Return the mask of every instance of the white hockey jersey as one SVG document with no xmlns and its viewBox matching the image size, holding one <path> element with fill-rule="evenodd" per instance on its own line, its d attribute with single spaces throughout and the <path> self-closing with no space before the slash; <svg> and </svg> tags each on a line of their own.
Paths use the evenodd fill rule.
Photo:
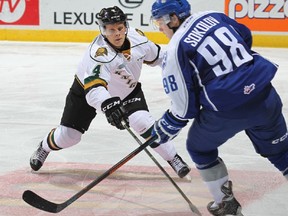
<svg viewBox="0 0 288 216">
<path fill-rule="evenodd" d="M 100 109 L 102 102 L 110 97 L 119 96 L 122 100 L 129 95 L 136 86 L 139 80 L 143 62 L 152 66 L 161 65 L 162 59 L 162 53 L 160 47 L 147 39 L 141 31 L 130 27 L 128 31 L 127 37 L 130 43 L 130 49 L 122 51 L 118 51 L 112 48 L 102 35 L 97 36 L 87 49 L 82 60 L 78 66 L 78 70 L 76 75 L 79 81 L 81 82 L 86 93 L 86 98 L 89 105 L 97 109 Z"/>
</svg>

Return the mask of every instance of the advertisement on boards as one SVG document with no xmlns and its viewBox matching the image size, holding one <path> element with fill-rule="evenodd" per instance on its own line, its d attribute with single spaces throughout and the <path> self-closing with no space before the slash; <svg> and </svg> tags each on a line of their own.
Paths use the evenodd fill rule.
<svg viewBox="0 0 288 216">
<path fill-rule="evenodd" d="M 252 31 L 267 32 L 288 32 L 288 0 L 225 0 L 225 13 L 230 17 L 241 23 L 242 23 L 249 27 Z"/>
<path fill-rule="evenodd" d="M 97 27 L 96 20 L 96 14 L 101 8 L 116 5 L 125 11 L 129 21 L 132 26 L 137 27 L 145 31 L 153 31 L 150 22 L 150 10 L 153 0 L 109 0 L 103 1 L 85 0 L 85 4 L 71 0 L 41 0 L 41 5 L 39 0 L 0 0 L 0 25 L 13 26 L 21 25 L 32 26 L 38 26 L 44 29 L 68 29 L 93 30 Z M 225 13 L 230 17 L 248 26 L 252 31 L 269 32 L 288 32 L 288 0 L 225 0 Z M 200 5 L 204 5 L 208 8 L 208 2 L 203 4 L 203 1 L 195 0 L 191 4 L 194 11 Z"/>
<path fill-rule="evenodd" d="M 131 26 L 139 28 L 144 31 L 151 30 L 150 21 L 150 8 L 153 1 L 135 0 L 111 0 L 101 1 L 89 0 L 85 0 L 85 4 L 80 3 L 76 1 L 66 0 L 62 0 L 60 5 L 58 0 L 44 0 L 40 2 L 44 5 L 45 3 L 45 16 L 41 15 L 41 24 L 45 25 L 45 28 L 52 29 L 66 29 L 93 30 L 98 29 L 96 15 L 103 8 L 114 6 L 118 6 L 120 8 L 126 13 L 128 21 Z M 54 6 L 58 4 L 57 8 Z"/>
<path fill-rule="evenodd" d="M 115 5 L 121 8 L 127 15 L 128 20 L 134 26 L 146 29 L 150 24 L 150 8 L 153 0 L 148 1 L 140 0 L 109 0 L 103 1 L 85 0 L 85 3 L 75 0 L 60 0 L 62 1 L 54 0 L 39 0 L 0 0 L 0 25 L 4 25 L 7 28 L 18 26 L 22 27 L 26 25 L 29 29 L 30 24 L 34 30 L 33 26 L 38 25 L 40 29 L 59 29 L 82 30 L 93 30 L 98 29 L 96 22 L 96 15 L 103 7 L 110 7 Z"/>
<path fill-rule="evenodd" d="M 151 13 L 151 6 L 155 0 L 87 0 L 83 1 L 73 0 L 0 0 L 0 40 L 25 40 L 66 41 L 70 40 L 77 41 L 87 41 L 99 33 L 99 28 L 96 22 L 96 14 L 103 8 L 114 6 L 120 7 L 126 14 L 130 26 L 140 29 L 148 36 L 156 41 L 164 42 L 168 40 L 156 29 L 154 29 L 150 21 Z M 191 0 L 187 0 L 191 5 L 192 13 L 196 13 L 199 11 L 213 10 L 223 12 L 237 21 L 244 24 L 252 30 L 253 34 L 258 36 L 264 43 L 267 39 L 266 36 L 269 35 L 269 41 L 271 41 L 272 35 L 276 36 L 272 45 L 281 43 L 288 47 L 288 0 Z"/>
<path fill-rule="evenodd" d="M 0 0 L 0 25 L 33 25 L 31 26 L 39 25 L 39 16 L 40 18 L 39 9 L 39 0 Z"/>
</svg>

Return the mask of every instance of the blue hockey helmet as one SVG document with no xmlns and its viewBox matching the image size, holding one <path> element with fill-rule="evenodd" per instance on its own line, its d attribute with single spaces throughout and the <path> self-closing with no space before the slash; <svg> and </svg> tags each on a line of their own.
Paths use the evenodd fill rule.
<svg viewBox="0 0 288 216">
<path fill-rule="evenodd" d="M 153 3 L 151 11 L 152 15 L 152 19 L 159 19 L 164 16 L 167 15 L 175 14 L 180 20 L 182 20 L 189 16 L 190 16 L 191 11 L 191 7 L 187 0 L 157 0 Z"/>
</svg>

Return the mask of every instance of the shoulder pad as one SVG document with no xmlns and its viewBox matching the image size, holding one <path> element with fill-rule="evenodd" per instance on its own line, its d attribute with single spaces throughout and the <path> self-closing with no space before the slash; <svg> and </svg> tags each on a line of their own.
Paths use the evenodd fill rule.
<svg viewBox="0 0 288 216">
<path fill-rule="evenodd" d="M 149 42 L 148 41 L 147 37 L 145 36 L 143 32 L 138 29 L 133 28 L 129 27 L 128 35 L 127 35 L 129 39 L 129 40 L 131 43 L 131 47 L 132 47 L 145 43 Z"/>
<path fill-rule="evenodd" d="M 145 36 L 144 32 L 143 32 L 140 30 L 136 28 L 137 29 L 135 29 L 137 33 L 138 33 L 142 36 Z"/>
</svg>

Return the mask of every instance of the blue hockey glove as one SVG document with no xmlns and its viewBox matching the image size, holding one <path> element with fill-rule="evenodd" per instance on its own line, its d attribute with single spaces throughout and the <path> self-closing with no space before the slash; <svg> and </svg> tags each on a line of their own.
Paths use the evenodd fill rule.
<svg viewBox="0 0 288 216">
<path fill-rule="evenodd" d="M 181 129 L 187 125 L 188 121 L 186 120 L 181 120 L 174 117 L 172 113 L 171 113 L 167 110 L 163 116 L 159 120 L 155 122 L 152 132 L 152 136 L 157 135 L 158 137 L 159 138 L 155 141 L 160 144 L 165 143 L 170 140 L 174 139 L 179 133 Z"/>
</svg>

